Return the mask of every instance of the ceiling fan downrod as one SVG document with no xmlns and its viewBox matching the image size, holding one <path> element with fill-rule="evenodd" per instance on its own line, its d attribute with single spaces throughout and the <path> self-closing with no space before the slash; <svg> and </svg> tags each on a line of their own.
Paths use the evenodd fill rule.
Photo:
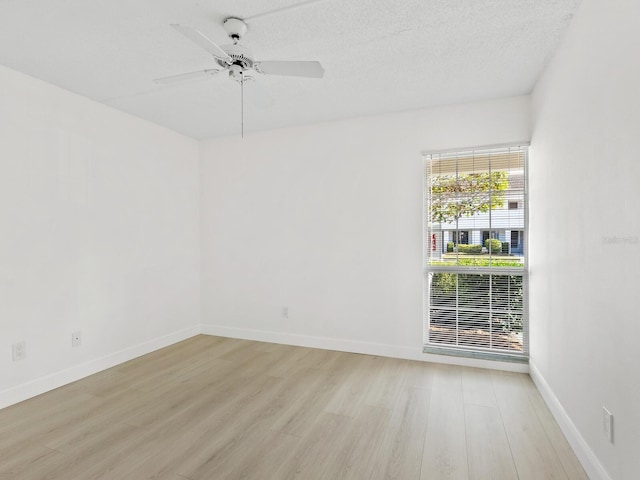
<svg viewBox="0 0 640 480">
<path fill-rule="evenodd" d="M 241 78 L 240 83 L 241 91 L 241 138 L 244 138 L 244 72 L 240 72 Z"/>
</svg>

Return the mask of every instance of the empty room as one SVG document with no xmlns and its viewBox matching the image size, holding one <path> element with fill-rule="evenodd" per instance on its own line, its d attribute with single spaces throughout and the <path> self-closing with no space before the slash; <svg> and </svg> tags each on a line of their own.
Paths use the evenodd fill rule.
<svg viewBox="0 0 640 480">
<path fill-rule="evenodd" d="M 637 305 L 640 264 L 640 155 L 640 3 L 636 0 L 92 0 L 0 0 L 0 480 L 396 479 L 401 480 L 632 480 L 640 478 L 640 323 Z"/>
</svg>

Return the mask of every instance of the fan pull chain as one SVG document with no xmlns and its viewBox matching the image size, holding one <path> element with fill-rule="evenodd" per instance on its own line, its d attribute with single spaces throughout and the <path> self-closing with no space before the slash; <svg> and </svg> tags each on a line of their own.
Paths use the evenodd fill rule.
<svg viewBox="0 0 640 480">
<path fill-rule="evenodd" d="M 244 79 L 244 74 L 245 73 L 241 72 L 241 83 L 240 81 L 241 87 L 241 138 L 244 138 Z"/>
</svg>

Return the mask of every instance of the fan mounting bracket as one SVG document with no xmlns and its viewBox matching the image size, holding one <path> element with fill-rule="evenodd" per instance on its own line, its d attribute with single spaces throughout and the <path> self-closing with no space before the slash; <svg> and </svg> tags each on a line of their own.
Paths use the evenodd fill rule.
<svg viewBox="0 0 640 480">
<path fill-rule="evenodd" d="M 232 40 L 235 43 L 239 42 L 242 37 L 247 33 L 248 27 L 246 23 L 241 19 L 237 17 L 229 17 L 224 20 L 223 25 L 228 35 Z"/>
</svg>

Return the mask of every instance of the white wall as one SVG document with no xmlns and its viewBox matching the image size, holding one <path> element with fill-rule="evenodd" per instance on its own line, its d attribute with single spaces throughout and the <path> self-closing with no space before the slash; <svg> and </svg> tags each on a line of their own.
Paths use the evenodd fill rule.
<svg viewBox="0 0 640 480">
<path fill-rule="evenodd" d="M 594 475 L 616 479 L 636 479 L 640 470 L 640 319 L 638 308 L 640 257 L 640 216 L 635 212 L 640 202 L 638 141 L 640 137 L 640 3 L 636 0 L 584 1 L 559 51 L 536 88 L 533 97 L 533 130 L 530 171 L 531 359 L 532 374 L 561 418 L 566 431 Z M 604 404 L 614 415 L 615 443 L 611 446 L 603 434 L 601 409 Z"/>
<path fill-rule="evenodd" d="M 203 320 L 205 332 L 273 341 L 423 359 L 422 348 L 422 242 L 423 172 L 421 150 L 457 148 L 529 140 L 529 97 L 518 97 L 493 101 L 334 122 L 203 142 L 201 150 L 203 294 Z M 282 318 L 282 306 L 289 307 L 289 318 Z"/>
<path fill-rule="evenodd" d="M 195 141 L 0 66 L 0 407 L 190 334 L 199 323 L 199 212 L 198 145 Z M 11 362 L 11 343 L 26 340 L 27 358 L 21 362 Z M 82 330 L 83 346 L 71 349 L 71 332 Z"/>
</svg>

